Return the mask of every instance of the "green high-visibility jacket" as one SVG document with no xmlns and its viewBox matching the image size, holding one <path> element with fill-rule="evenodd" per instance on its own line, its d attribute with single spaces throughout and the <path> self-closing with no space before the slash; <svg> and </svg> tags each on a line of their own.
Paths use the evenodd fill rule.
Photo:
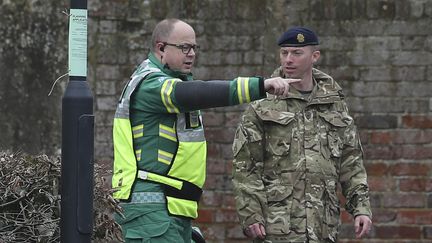
<svg viewBox="0 0 432 243">
<path fill-rule="evenodd" d="M 151 53 L 148 59 L 139 65 L 124 89 L 118 104 L 113 125 L 114 163 L 112 185 L 116 190 L 113 195 L 115 199 L 128 200 L 133 192 L 164 192 L 169 213 L 175 215 L 196 218 L 198 205 L 205 179 L 206 167 L 206 146 L 200 109 L 241 104 L 265 97 L 264 82 L 262 78 L 256 77 L 240 77 L 230 81 L 215 80 L 206 82 L 193 80 L 191 74 L 184 74 L 174 71 L 163 65 Z"/>
</svg>

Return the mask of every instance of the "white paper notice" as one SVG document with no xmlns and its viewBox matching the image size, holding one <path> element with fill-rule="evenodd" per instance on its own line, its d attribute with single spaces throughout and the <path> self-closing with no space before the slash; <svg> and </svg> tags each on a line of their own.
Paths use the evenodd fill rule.
<svg viewBox="0 0 432 243">
<path fill-rule="evenodd" d="M 69 26 L 69 51 L 68 55 L 69 59 L 69 69 L 70 71 L 69 76 L 78 76 L 87 77 L 87 14 L 87 9 L 70 9 Z"/>
</svg>

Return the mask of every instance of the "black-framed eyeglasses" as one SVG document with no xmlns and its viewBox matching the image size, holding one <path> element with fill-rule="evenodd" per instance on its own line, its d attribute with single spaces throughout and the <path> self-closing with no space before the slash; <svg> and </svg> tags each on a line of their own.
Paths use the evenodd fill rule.
<svg viewBox="0 0 432 243">
<path fill-rule="evenodd" d="M 186 54 L 190 54 L 189 53 L 192 48 L 196 54 L 199 51 L 200 47 L 199 45 L 187 44 L 176 44 L 165 42 L 161 42 L 165 45 L 173 46 L 179 49 L 181 49 L 182 53 L 188 55 Z"/>
</svg>

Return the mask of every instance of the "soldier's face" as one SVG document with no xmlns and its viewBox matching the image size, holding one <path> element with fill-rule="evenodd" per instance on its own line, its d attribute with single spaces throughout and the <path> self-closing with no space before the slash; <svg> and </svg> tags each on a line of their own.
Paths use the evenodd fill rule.
<svg viewBox="0 0 432 243">
<path fill-rule="evenodd" d="M 164 41 L 170 45 L 164 45 L 163 52 L 160 52 L 162 56 L 162 63 L 167 64 L 172 70 L 179 71 L 183 73 L 190 73 L 194 64 L 196 53 L 194 48 L 190 48 L 190 50 L 185 54 L 183 49 L 188 49 L 178 46 L 196 46 L 196 41 L 195 32 L 191 26 L 187 24 L 182 22 L 176 23 L 174 28 L 168 39 L 169 40 Z"/>
<path fill-rule="evenodd" d="M 319 51 L 314 49 L 314 47 L 310 46 L 303 47 L 281 47 L 280 52 L 280 58 L 281 64 L 285 77 L 290 78 L 302 78 L 306 75 L 310 74 L 312 70 L 313 64 L 319 59 L 320 53 Z"/>
</svg>

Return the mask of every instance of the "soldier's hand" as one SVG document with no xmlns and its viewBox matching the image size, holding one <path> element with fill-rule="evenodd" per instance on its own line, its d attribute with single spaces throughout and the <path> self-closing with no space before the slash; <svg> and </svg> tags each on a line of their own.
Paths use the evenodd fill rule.
<svg viewBox="0 0 432 243">
<path fill-rule="evenodd" d="M 274 78 L 265 79 L 264 82 L 264 87 L 266 91 L 267 92 L 271 94 L 279 96 L 280 95 L 284 96 L 285 98 L 288 94 L 289 88 L 290 83 L 297 82 L 301 81 L 301 79 L 286 79 L 279 77 Z"/>
<path fill-rule="evenodd" d="M 355 217 L 355 222 L 354 222 L 356 238 L 361 238 L 366 235 L 370 233 L 369 232 L 372 226 L 372 222 L 370 218 L 368 216 L 364 215 L 359 215 Z"/>
<path fill-rule="evenodd" d="M 262 224 L 258 223 L 253 223 L 255 224 L 249 225 L 245 230 L 245 235 L 252 239 L 258 238 L 257 237 L 261 239 L 265 239 L 265 235 L 266 235 L 264 226 Z"/>
</svg>

